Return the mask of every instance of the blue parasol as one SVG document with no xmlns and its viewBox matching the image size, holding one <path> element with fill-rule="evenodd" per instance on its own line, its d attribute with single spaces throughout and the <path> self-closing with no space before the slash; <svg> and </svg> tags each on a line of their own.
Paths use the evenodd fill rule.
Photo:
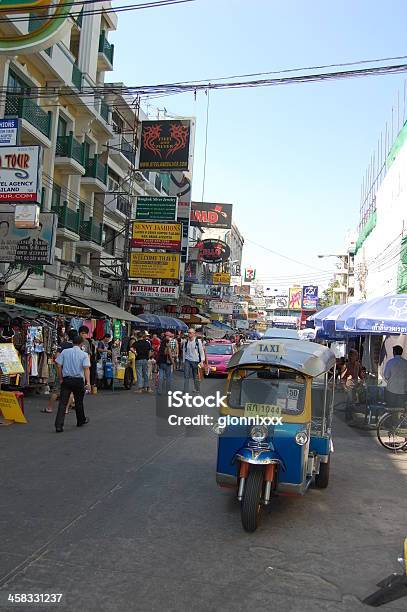
<svg viewBox="0 0 407 612">
<path fill-rule="evenodd" d="M 380 297 L 369 300 L 363 304 L 347 318 L 344 325 L 344 330 L 364 334 L 400 334 L 407 333 L 407 294 L 392 294 L 392 295 Z"/>
</svg>

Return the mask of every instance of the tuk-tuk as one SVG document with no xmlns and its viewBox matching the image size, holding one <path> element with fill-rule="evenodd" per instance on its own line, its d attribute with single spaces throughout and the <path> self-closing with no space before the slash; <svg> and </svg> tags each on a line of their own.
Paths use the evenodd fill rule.
<svg viewBox="0 0 407 612">
<path fill-rule="evenodd" d="M 229 363 L 225 405 L 220 411 L 218 434 L 217 483 L 221 486 L 237 489 L 237 497 L 241 504 L 241 518 L 244 529 L 250 532 L 255 531 L 259 523 L 262 507 L 268 505 L 273 495 L 303 495 L 313 481 L 317 488 L 327 488 L 329 479 L 330 457 L 333 447 L 331 436 L 331 424 L 333 409 L 335 356 L 329 349 L 321 345 L 300 339 L 294 334 L 285 334 L 276 329 L 274 337 L 268 336 L 245 347 L 233 355 Z"/>
</svg>

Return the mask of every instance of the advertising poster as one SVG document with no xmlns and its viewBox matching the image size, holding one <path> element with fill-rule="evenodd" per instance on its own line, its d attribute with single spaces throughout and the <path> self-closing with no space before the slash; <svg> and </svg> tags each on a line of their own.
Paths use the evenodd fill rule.
<svg viewBox="0 0 407 612">
<path fill-rule="evenodd" d="M 301 310 L 302 300 L 302 288 L 300 287 L 293 287 L 289 289 L 289 309 L 296 310 Z"/>
<path fill-rule="evenodd" d="M 130 242 L 130 246 L 134 248 L 156 248 L 177 251 L 181 251 L 181 232 L 182 228 L 181 223 L 175 223 L 139 222 L 137 221 L 132 223 L 132 236 Z"/>
<path fill-rule="evenodd" d="M 310 285 L 312 286 L 304 286 L 302 292 L 302 310 L 316 310 L 318 303 L 318 286 Z"/>
<path fill-rule="evenodd" d="M 175 221 L 177 218 L 177 197 L 138 196 L 136 202 L 135 220 L 146 221 L 152 220 L 159 221 Z"/>
<path fill-rule="evenodd" d="M 204 228 L 226 229 L 230 229 L 232 224 L 232 211 L 233 205 L 231 204 L 210 203 L 200 202 L 191 202 L 191 226 L 198 226 Z"/>
<path fill-rule="evenodd" d="M 14 213 L 0 212 L 0 262 L 5 263 L 50 264 L 54 263 L 56 232 L 58 220 L 57 215 L 50 213 L 40 213 L 40 223 L 38 228 L 34 229 L 21 229 L 15 227 L 14 217 Z"/>
<path fill-rule="evenodd" d="M 166 171 L 177 170 L 182 170 L 187 171 L 189 168 L 189 157 L 191 130 L 191 124 L 190 120 L 149 120 L 141 122 L 141 132 L 138 169 L 143 170 L 162 170 Z"/>
<path fill-rule="evenodd" d="M 130 255 L 129 278 L 134 279 L 160 279 L 179 280 L 180 262 L 180 253 L 150 253 L 132 252 Z"/>
<path fill-rule="evenodd" d="M 41 194 L 42 150 L 40 146 L 0 146 L 0 202 L 39 202 Z"/>
</svg>

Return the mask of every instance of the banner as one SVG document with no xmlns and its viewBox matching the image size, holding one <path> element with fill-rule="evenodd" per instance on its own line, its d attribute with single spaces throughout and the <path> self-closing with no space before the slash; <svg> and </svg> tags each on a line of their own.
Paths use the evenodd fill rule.
<svg viewBox="0 0 407 612">
<path fill-rule="evenodd" d="M 23 147 L 15 146 L 0 146 L 0 202 L 40 202 L 41 196 L 41 180 L 42 169 L 41 165 L 42 157 L 42 150 L 40 146 L 27 146 Z"/>
<path fill-rule="evenodd" d="M 316 310 L 318 303 L 318 286 L 303 286 L 302 293 L 302 310 Z"/>
<path fill-rule="evenodd" d="M 246 268 L 245 269 L 244 278 L 244 282 L 251 282 L 255 280 L 256 278 L 256 271 L 254 268 L 250 267 Z"/>
<path fill-rule="evenodd" d="M 289 309 L 294 310 L 301 310 L 302 298 L 302 288 L 300 287 L 293 287 L 289 289 Z"/>
<path fill-rule="evenodd" d="M 130 242 L 130 246 L 134 248 L 156 248 L 177 251 L 181 251 L 181 223 L 171 223 L 141 222 L 137 221 L 132 223 L 132 236 Z"/>
<path fill-rule="evenodd" d="M 138 168 L 141 170 L 162 170 L 166 171 L 177 170 L 189 170 L 189 156 L 191 124 L 190 120 L 148 120 L 141 122 L 141 134 L 139 152 L 139 159 Z"/>
<path fill-rule="evenodd" d="M 198 226 L 204 228 L 226 229 L 230 229 L 232 224 L 232 204 L 207 203 L 201 202 L 191 202 L 191 226 Z"/>
<path fill-rule="evenodd" d="M 145 221 L 153 220 L 158 221 L 175 221 L 177 218 L 177 198 L 175 197 L 137 196 L 136 201 L 135 219 Z"/>
<path fill-rule="evenodd" d="M 129 289 L 129 296 L 134 297 L 146 297 L 171 298 L 178 298 L 179 294 L 179 286 L 150 285 L 130 284 Z"/>
<path fill-rule="evenodd" d="M 40 213 L 40 223 L 38 228 L 32 229 L 21 229 L 15 227 L 14 218 L 14 213 L 0 212 L 0 262 L 7 263 L 50 264 L 54 263 L 56 233 L 58 220 L 57 215 L 50 213 Z"/>
<path fill-rule="evenodd" d="M 165 279 L 178 280 L 180 268 L 180 253 L 150 253 L 132 252 L 130 255 L 129 278 L 134 279 L 140 278 L 149 279 Z"/>
</svg>

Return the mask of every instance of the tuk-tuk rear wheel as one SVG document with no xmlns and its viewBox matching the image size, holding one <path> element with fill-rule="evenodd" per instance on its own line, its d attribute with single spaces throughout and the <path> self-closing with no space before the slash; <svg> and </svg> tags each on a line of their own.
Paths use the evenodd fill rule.
<svg viewBox="0 0 407 612">
<path fill-rule="evenodd" d="M 260 519 L 261 511 L 262 507 L 260 502 L 261 500 L 264 476 L 264 467 L 251 465 L 249 473 L 245 485 L 243 497 L 241 504 L 241 517 L 243 528 L 249 532 L 253 532 L 257 529 Z"/>
<path fill-rule="evenodd" d="M 329 482 L 330 462 L 330 456 L 329 454 L 327 463 L 320 463 L 319 472 L 315 477 L 315 484 L 316 488 L 327 488 Z"/>
</svg>

